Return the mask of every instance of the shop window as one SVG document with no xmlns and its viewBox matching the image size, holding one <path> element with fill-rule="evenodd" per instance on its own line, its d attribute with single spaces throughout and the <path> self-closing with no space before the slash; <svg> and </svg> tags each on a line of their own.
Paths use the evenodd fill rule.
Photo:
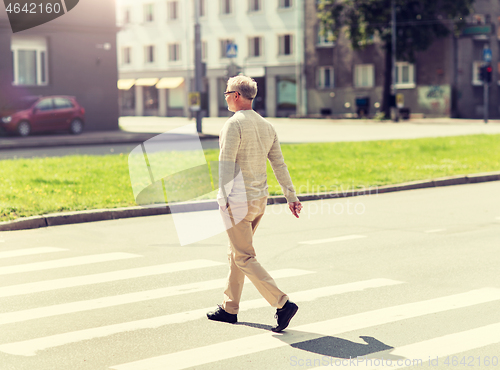
<svg viewBox="0 0 500 370">
<path fill-rule="evenodd" d="M 144 104 L 144 109 L 149 110 L 159 109 L 158 108 L 158 91 L 156 87 L 154 86 L 144 86 L 143 88 Z"/>
<path fill-rule="evenodd" d="M 282 109 L 286 110 L 291 109 L 296 109 L 297 101 L 297 89 L 295 76 L 279 76 L 277 82 L 277 103 L 278 109 Z"/>
</svg>

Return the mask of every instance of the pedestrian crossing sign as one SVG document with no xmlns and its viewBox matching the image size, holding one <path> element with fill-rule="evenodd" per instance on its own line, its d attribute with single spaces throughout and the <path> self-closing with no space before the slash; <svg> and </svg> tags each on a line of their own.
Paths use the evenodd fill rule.
<svg viewBox="0 0 500 370">
<path fill-rule="evenodd" d="M 236 58 L 237 56 L 237 45 L 233 43 L 228 43 L 226 47 L 226 57 L 229 58 Z"/>
</svg>

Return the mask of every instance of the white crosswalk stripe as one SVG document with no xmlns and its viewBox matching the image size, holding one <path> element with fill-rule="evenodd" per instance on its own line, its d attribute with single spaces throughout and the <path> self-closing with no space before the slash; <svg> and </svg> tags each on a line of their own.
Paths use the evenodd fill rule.
<svg viewBox="0 0 500 370">
<path fill-rule="evenodd" d="M 67 249 L 58 248 L 52 247 L 39 247 L 35 248 L 32 248 L 16 250 L 0 252 L 0 259 L 5 258 L 9 258 L 21 256 L 33 255 L 49 253 L 57 252 L 62 251 L 66 251 Z"/>
<path fill-rule="evenodd" d="M 8 324 L 41 318 L 102 308 L 139 302 L 149 300 L 169 297 L 179 295 L 193 293 L 225 287 L 226 279 L 218 279 L 214 280 L 201 282 L 151 290 L 140 291 L 140 292 L 104 297 L 91 300 L 73 302 L 20 311 L 11 312 L 0 314 L 0 325 Z M 273 271 L 275 278 L 298 276 L 312 273 L 308 271 L 288 269 L 284 270 Z M 245 283 L 250 282 L 245 279 Z"/>
<path fill-rule="evenodd" d="M 227 265 L 224 263 L 207 260 L 193 260 L 191 261 L 179 262 L 145 267 L 135 268 L 103 273 L 73 277 L 35 282 L 3 287 L 0 287 L 0 297 L 5 297 L 35 293 L 59 289 L 103 283 L 142 277 L 171 273 L 215 266 Z"/>
<path fill-rule="evenodd" d="M 43 356 L 64 347 L 86 341 L 85 346 L 113 341 L 111 335 L 129 335 L 133 332 L 147 329 L 163 331 L 166 326 L 174 324 L 184 324 L 196 320 L 206 320 L 206 312 L 214 308 L 211 301 L 203 308 L 181 306 L 176 298 L 176 303 L 179 307 L 170 314 L 151 317 L 135 313 L 134 319 L 128 317 L 128 308 L 119 310 L 121 316 L 114 318 L 101 316 L 102 320 L 97 324 L 90 321 L 86 325 L 86 317 L 92 317 L 91 311 L 131 304 L 130 312 L 134 312 L 134 306 L 150 300 L 184 295 L 187 303 L 191 294 L 224 288 L 227 278 L 218 277 L 183 284 L 179 278 L 177 285 L 122 294 L 116 294 L 120 285 L 125 287 L 135 279 L 150 277 L 162 279 L 165 275 L 205 269 L 201 277 L 213 276 L 210 269 L 228 264 L 210 260 L 200 259 L 158 265 L 144 266 L 100 273 L 32 282 L 0 287 L 0 298 L 8 298 L 17 304 L 24 302 L 51 302 L 37 296 L 31 301 L 30 293 L 60 294 L 56 290 L 89 287 L 100 283 L 115 282 L 111 292 L 105 285 L 96 290 L 102 297 L 78 301 L 61 299 L 59 304 L 44 306 L 37 304 L 32 308 L 0 313 L 0 325 L 15 325 L 6 329 L 11 339 L 4 339 L 0 347 L 1 353 L 20 357 Z M 217 366 L 227 360 L 263 353 L 285 347 L 297 352 L 296 344 L 368 328 L 373 328 L 397 322 L 409 321 L 429 315 L 468 308 L 474 311 L 479 305 L 500 301 L 500 288 L 482 288 L 463 293 L 387 307 L 365 312 L 290 327 L 284 332 L 279 334 L 267 332 L 209 345 L 182 348 L 176 352 L 136 360 L 124 363 L 106 364 L 112 370 L 153 370 L 197 368 L 201 366 Z M 397 369 L 409 366 L 407 362 L 397 360 L 421 359 L 426 366 L 426 361 L 441 361 L 443 357 L 495 344 L 500 343 L 500 322 L 480 327 L 451 333 L 383 351 L 376 352 L 356 360 L 356 367 L 363 369 L 380 369 L 374 360 L 384 361 L 384 367 Z M 299 291 L 287 290 L 294 302 L 304 303 L 357 291 L 361 298 L 369 289 L 396 289 L 398 285 L 409 290 L 411 286 L 401 281 L 379 278 L 326 286 Z M 0 275 L 35 272 L 68 267 L 138 258 L 144 256 L 128 253 L 105 253 L 0 267 Z M 77 320 L 63 318 L 62 325 L 52 329 L 47 326 L 41 334 L 36 330 L 25 330 L 18 336 L 15 324 L 29 322 L 24 329 L 31 325 L 36 326 L 39 319 L 60 317 L 67 314 L 77 314 Z M 47 247 L 37 247 L 0 252 L 0 258 L 45 255 L 62 252 L 67 253 L 66 249 Z M 296 269 L 284 269 L 269 272 L 276 279 L 306 278 L 311 283 L 300 286 L 314 286 L 316 271 Z M 269 304 L 261 298 L 241 302 L 240 312 L 268 308 Z M 342 237 L 304 242 L 311 245 L 364 238 L 358 234 Z M 343 358 L 323 356 L 322 361 L 332 361 L 333 366 L 343 368 L 352 367 L 352 363 L 342 362 Z M 65 330 L 64 319 L 71 323 Z M 87 290 L 92 295 L 92 288 Z"/>
<path fill-rule="evenodd" d="M 276 335 L 269 333 L 248 337 L 187 350 L 174 353 L 110 367 L 115 370 L 160 370 L 164 369 L 175 370 L 204 365 L 205 364 L 277 348 L 308 340 L 316 339 L 325 335 L 334 335 L 355 330 L 389 323 L 454 309 L 473 306 L 478 304 L 500 300 L 500 289 L 490 288 L 485 288 L 460 294 L 386 308 L 296 327 L 287 331 L 285 335 Z"/>
<path fill-rule="evenodd" d="M 76 257 L 40 262 L 9 266 L 0 267 L 0 275 L 5 275 L 10 274 L 45 270 L 63 267 L 70 267 L 84 265 L 93 263 L 114 261 L 135 258 L 142 257 L 141 255 L 116 252 L 118 253 L 107 253 L 88 256 Z"/>
<path fill-rule="evenodd" d="M 170 324 L 177 324 L 206 317 L 205 316 L 207 311 L 213 309 L 213 307 L 205 308 L 141 320 L 95 328 L 61 334 L 19 342 L 0 345 L 0 352 L 18 355 L 29 356 L 34 356 L 36 352 L 45 349 L 60 346 L 65 344 L 107 336 L 118 333 L 142 329 L 155 328 Z M 344 284 L 335 286 L 331 286 L 293 293 L 294 301 L 299 302 L 311 301 L 318 298 L 379 287 L 401 284 L 402 282 L 386 279 L 373 279 L 371 280 Z M 263 299 L 256 299 L 254 300 L 242 302 L 240 312 L 257 308 L 267 307 L 268 303 Z M 277 278 L 284 277 L 283 273 L 280 270 L 270 273 Z"/>
</svg>

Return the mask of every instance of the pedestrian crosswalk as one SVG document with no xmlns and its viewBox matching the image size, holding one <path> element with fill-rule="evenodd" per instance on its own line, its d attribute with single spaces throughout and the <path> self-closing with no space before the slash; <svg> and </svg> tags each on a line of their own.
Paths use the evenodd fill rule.
<svg viewBox="0 0 500 370">
<path fill-rule="evenodd" d="M 4 263 L 13 257 L 14 263 L 24 256 L 39 258 L 36 262 L 0 266 L 0 275 L 27 276 L 23 283 L 0 286 L 0 331 L 8 327 L 11 334 L 0 338 L 0 358 L 12 358 L 16 361 L 28 358 L 50 358 L 51 352 L 85 343 L 86 349 L 110 344 L 122 335 L 133 341 L 134 333 L 150 330 L 161 330 L 168 336 L 169 328 L 175 325 L 188 325 L 196 322 L 201 327 L 215 324 L 206 320 L 206 312 L 212 309 L 225 284 L 224 262 L 207 259 L 193 259 L 145 266 L 141 254 L 120 252 L 91 254 L 74 256 L 70 249 L 43 247 L 0 251 L 0 257 Z M 251 334 L 236 325 L 231 327 L 236 337 L 192 345 L 188 339 L 180 345 L 179 350 L 171 351 L 166 347 L 161 355 L 143 356 L 141 352 L 108 358 L 99 368 L 119 370 L 129 370 L 225 368 L 225 363 L 234 359 L 269 355 L 275 351 L 288 351 L 295 362 L 283 361 L 282 368 L 298 365 L 302 344 L 328 337 L 341 337 L 347 333 L 399 323 L 403 326 L 415 320 L 425 320 L 433 315 L 470 310 L 478 313 L 482 305 L 497 304 L 500 300 L 500 289 L 495 287 L 482 287 L 439 296 L 432 296 L 400 304 L 384 306 L 348 315 L 338 315 L 332 312 L 332 317 L 313 319 L 306 323 L 292 324 L 285 332 L 277 334 L 261 328 Z M 425 362 L 445 361 L 447 356 L 500 343 L 500 323 L 491 322 L 484 325 L 472 328 L 468 327 L 400 346 L 385 348 L 365 356 L 354 359 L 316 354 L 307 368 L 322 368 L 327 367 L 377 369 L 382 360 L 385 367 L 397 369 L 412 366 L 409 360 L 418 359 Z M 412 290 L 412 285 L 404 281 L 380 277 L 357 279 L 341 283 L 319 284 L 321 270 L 288 268 L 269 272 L 279 283 L 288 281 L 303 282 L 288 292 L 293 301 L 302 304 L 321 300 L 331 302 L 353 293 L 370 296 L 375 291 L 383 290 L 387 294 L 402 288 Z M 122 260 L 141 261 L 137 266 L 104 272 L 37 281 L 38 272 L 50 270 L 56 273 L 62 267 L 99 265 L 102 269 L 106 264 Z M 113 318 L 112 310 L 120 307 L 149 304 L 168 297 L 172 298 L 169 312 L 159 315 L 138 317 L 136 313 Z M 106 293 L 83 299 L 63 298 L 56 304 L 47 303 L 43 298 L 46 294 L 56 294 L 65 289 L 108 287 L 103 283 L 113 283 Z M 174 278 L 175 285 L 143 289 L 139 291 L 120 292 L 116 286 L 126 286 L 139 279 L 163 279 L 167 276 Z M 240 314 L 251 311 L 269 310 L 269 304 L 262 298 L 242 300 Z M 191 296 L 211 296 L 210 300 L 201 299 L 194 307 L 176 306 L 176 300 Z M 31 331 L 26 329 L 48 319 L 59 322 L 57 330 Z M 211 277 L 188 282 L 177 279 L 180 274 L 191 273 L 195 276 Z M 31 302 L 27 308 L 11 310 L 8 304 L 16 301 L 18 308 L 25 300 Z M 97 314 L 101 319 L 97 324 L 84 320 L 87 316 Z M 17 334 L 16 327 L 24 329 Z M 152 335 L 151 346 L 156 341 Z M 35 302 L 29 297 L 38 297 Z"/>
</svg>

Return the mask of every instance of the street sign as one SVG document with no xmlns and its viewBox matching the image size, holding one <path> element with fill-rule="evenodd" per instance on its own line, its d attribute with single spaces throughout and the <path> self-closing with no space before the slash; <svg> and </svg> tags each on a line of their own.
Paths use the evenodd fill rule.
<svg viewBox="0 0 500 370">
<path fill-rule="evenodd" d="M 200 92 L 189 92 L 188 95 L 189 106 L 191 111 L 199 111 L 201 108 L 201 99 Z"/>
<path fill-rule="evenodd" d="M 236 58 L 237 56 L 237 45 L 233 43 L 229 43 L 226 47 L 226 57 L 229 58 Z"/>
<path fill-rule="evenodd" d="M 492 60 L 492 52 L 490 48 L 487 48 L 483 49 L 483 61 L 487 63 L 490 63 Z"/>
</svg>

